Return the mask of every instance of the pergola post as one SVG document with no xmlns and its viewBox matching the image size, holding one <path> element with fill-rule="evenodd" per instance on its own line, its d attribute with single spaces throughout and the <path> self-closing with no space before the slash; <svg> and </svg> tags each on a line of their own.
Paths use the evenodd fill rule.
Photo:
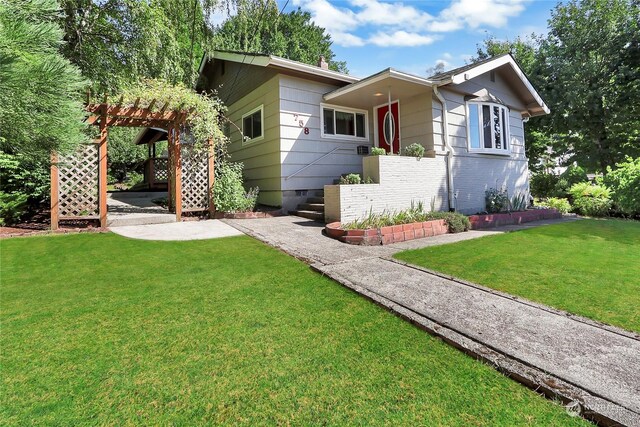
<svg viewBox="0 0 640 427">
<path fill-rule="evenodd" d="M 182 165 L 181 156 L 180 133 L 180 128 L 177 124 L 174 128 L 174 138 L 173 145 L 174 151 L 173 155 L 174 179 L 174 189 L 176 221 L 180 222 L 182 213 Z"/>
<path fill-rule="evenodd" d="M 57 152 L 51 152 L 50 180 L 51 186 L 50 191 L 51 207 L 50 211 L 51 225 L 51 229 L 55 231 L 59 228 L 59 181 L 58 160 L 58 156 Z"/>
<path fill-rule="evenodd" d="M 173 198 L 174 193 L 173 184 L 174 180 L 172 175 L 174 171 L 173 164 L 175 160 L 173 153 L 173 125 L 170 125 L 167 130 L 168 157 L 167 166 L 168 169 L 167 174 L 167 186 L 168 208 L 169 212 L 173 210 L 174 203 Z"/>
<path fill-rule="evenodd" d="M 215 181 L 215 149 L 214 142 L 211 138 L 208 142 L 208 148 L 209 152 L 208 161 L 208 207 L 210 218 L 213 218 L 215 211 L 214 195 L 213 188 Z"/>
<path fill-rule="evenodd" d="M 107 224 L 107 145 L 108 133 L 106 105 L 105 106 L 100 117 L 100 136 L 97 141 L 98 145 L 98 152 L 99 164 L 98 168 L 99 172 L 98 184 L 99 198 L 99 208 L 100 228 L 106 228 Z"/>
</svg>

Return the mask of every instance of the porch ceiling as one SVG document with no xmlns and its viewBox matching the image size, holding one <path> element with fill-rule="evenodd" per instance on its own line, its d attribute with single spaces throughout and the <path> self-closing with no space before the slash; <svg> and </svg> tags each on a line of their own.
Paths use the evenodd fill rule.
<svg viewBox="0 0 640 427">
<path fill-rule="evenodd" d="M 391 94 L 392 100 L 404 98 L 409 98 L 419 94 L 431 91 L 431 82 L 426 79 L 404 73 L 391 69 L 387 69 L 360 81 L 335 90 L 324 95 L 325 102 L 355 108 L 368 109 L 388 102 L 388 95 Z"/>
</svg>

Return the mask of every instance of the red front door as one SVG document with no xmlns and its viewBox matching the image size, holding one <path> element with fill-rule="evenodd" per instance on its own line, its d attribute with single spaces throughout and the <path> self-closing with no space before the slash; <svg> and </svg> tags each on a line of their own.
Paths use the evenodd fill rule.
<svg viewBox="0 0 640 427">
<path fill-rule="evenodd" d="M 391 104 L 391 115 L 388 114 L 389 108 L 388 104 L 377 108 L 376 116 L 377 128 L 377 141 L 378 147 L 383 148 L 388 152 L 392 152 L 394 154 L 398 154 L 400 149 L 399 120 L 399 106 L 397 101 Z"/>
</svg>

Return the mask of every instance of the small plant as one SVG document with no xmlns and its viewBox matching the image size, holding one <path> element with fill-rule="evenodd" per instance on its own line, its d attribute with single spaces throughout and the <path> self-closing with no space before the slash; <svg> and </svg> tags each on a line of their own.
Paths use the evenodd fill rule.
<svg viewBox="0 0 640 427">
<path fill-rule="evenodd" d="M 413 143 L 406 147 L 405 147 L 404 151 L 406 156 L 414 157 L 419 158 L 423 157 L 424 153 L 425 153 L 425 149 L 422 145 L 417 143 Z"/>
<path fill-rule="evenodd" d="M 367 176 L 363 182 L 363 184 L 374 184 L 374 183 L 373 179 L 369 176 Z"/>
<path fill-rule="evenodd" d="M 526 210 L 528 204 L 527 195 L 528 194 L 522 193 L 518 193 L 512 197 L 510 204 L 510 211 L 522 211 Z"/>
<path fill-rule="evenodd" d="M 377 147 L 373 147 L 371 150 L 370 155 L 375 156 L 386 155 L 387 153 L 385 149 L 383 148 Z"/>
<path fill-rule="evenodd" d="M 350 185 L 359 184 L 361 183 L 361 179 L 360 175 L 355 173 L 351 173 L 343 176 L 341 176 L 340 181 L 339 180 L 340 185 Z"/>
<path fill-rule="evenodd" d="M 538 207 L 539 206 L 556 209 L 559 213 L 565 214 L 571 211 L 572 207 L 570 203 L 567 199 L 563 198 L 558 198 L 552 197 L 537 203 Z"/>
<path fill-rule="evenodd" d="M 573 205 L 580 214 L 588 216 L 604 216 L 608 215 L 612 202 L 610 198 L 610 191 L 607 187 L 599 185 L 593 185 L 588 182 L 573 184 L 569 191 L 573 199 Z"/>
<path fill-rule="evenodd" d="M 509 199 L 508 194 L 505 188 L 499 190 L 495 187 L 485 191 L 485 197 L 486 211 L 489 213 L 497 213 L 505 211 L 509 208 Z"/>
</svg>

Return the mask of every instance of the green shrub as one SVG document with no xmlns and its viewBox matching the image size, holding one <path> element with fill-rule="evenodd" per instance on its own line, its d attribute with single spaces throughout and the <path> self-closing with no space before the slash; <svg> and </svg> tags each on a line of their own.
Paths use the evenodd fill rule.
<svg viewBox="0 0 640 427">
<path fill-rule="evenodd" d="M 471 223 L 468 217 L 462 214 L 455 212 L 446 212 L 444 218 L 446 222 L 450 233 L 457 233 L 467 231 L 471 228 Z"/>
<path fill-rule="evenodd" d="M 241 163 L 233 163 L 225 160 L 219 161 L 215 172 L 215 178 L 213 196 L 216 210 L 224 212 L 246 212 L 251 211 L 255 208 L 259 191 L 257 187 L 246 192 L 243 186 L 242 173 L 244 165 Z"/>
<path fill-rule="evenodd" d="M 613 203 L 616 209 L 624 214 L 632 216 L 640 216 L 640 158 L 633 159 L 628 157 L 625 162 L 619 163 L 616 169 L 607 168 L 607 174 L 603 177 L 603 182 L 607 187 L 611 189 Z"/>
<path fill-rule="evenodd" d="M 571 211 L 572 207 L 569 201 L 564 198 L 559 198 L 551 197 L 547 199 L 536 204 L 542 207 L 557 209 L 560 213 L 565 214 Z"/>
<path fill-rule="evenodd" d="M 573 185 L 578 183 L 587 182 L 588 178 L 586 173 L 584 169 L 579 166 L 570 166 L 560 175 L 557 183 L 554 188 L 554 194 L 549 195 L 552 196 L 564 198 L 571 196 L 570 189 Z"/>
<path fill-rule="evenodd" d="M 27 209 L 27 201 L 28 197 L 26 194 L 17 192 L 15 193 L 7 193 L 0 191 L 0 226 L 10 225 L 20 220 L 20 219 L 25 213 Z"/>
<path fill-rule="evenodd" d="M 569 191 L 573 199 L 573 206 L 580 214 L 590 216 L 606 216 L 611 208 L 612 202 L 610 198 L 610 192 L 607 187 L 599 185 L 593 185 L 588 182 L 573 184 Z"/>
<path fill-rule="evenodd" d="M 413 143 L 406 147 L 405 147 L 404 151 L 406 156 L 421 158 L 424 154 L 425 153 L 425 149 L 422 145 L 417 143 Z"/>
<path fill-rule="evenodd" d="M 370 154 L 373 156 L 375 156 L 386 155 L 387 153 L 385 149 L 383 148 L 377 147 L 373 147 Z"/>
<path fill-rule="evenodd" d="M 508 210 L 509 204 L 510 203 L 509 198 L 507 192 L 504 188 L 499 190 L 495 188 L 491 188 L 485 192 L 485 201 L 486 211 L 489 213 L 497 213 L 502 212 Z"/>
<path fill-rule="evenodd" d="M 27 196 L 27 205 L 34 210 L 50 198 L 50 160 L 48 156 L 40 155 L 13 155 L 0 151 L 0 191 L 7 193 L 19 193 Z"/>
<path fill-rule="evenodd" d="M 530 188 L 531 194 L 535 197 L 544 198 L 551 197 L 555 195 L 555 187 L 558 182 L 559 178 L 557 175 L 542 172 L 532 175 L 530 182 Z"/>
<path fill-rule="evenodd" d="M 359 174 L 358 174 L 353 173 L 342 176 L 341 175 L 340 182 L 339 180 L 340 185 L 347 185 L 360 184 L 361 182 L 361 178 Z"/>
<path fill-rule="evenodd" d="M 131 171 L 127 173 L 125 182 L 130 186 L 134 186 L 135 185 L 143 182 L 144 180 L 144 175 L 140 173 L 133 171 Z"/>
</svg>

